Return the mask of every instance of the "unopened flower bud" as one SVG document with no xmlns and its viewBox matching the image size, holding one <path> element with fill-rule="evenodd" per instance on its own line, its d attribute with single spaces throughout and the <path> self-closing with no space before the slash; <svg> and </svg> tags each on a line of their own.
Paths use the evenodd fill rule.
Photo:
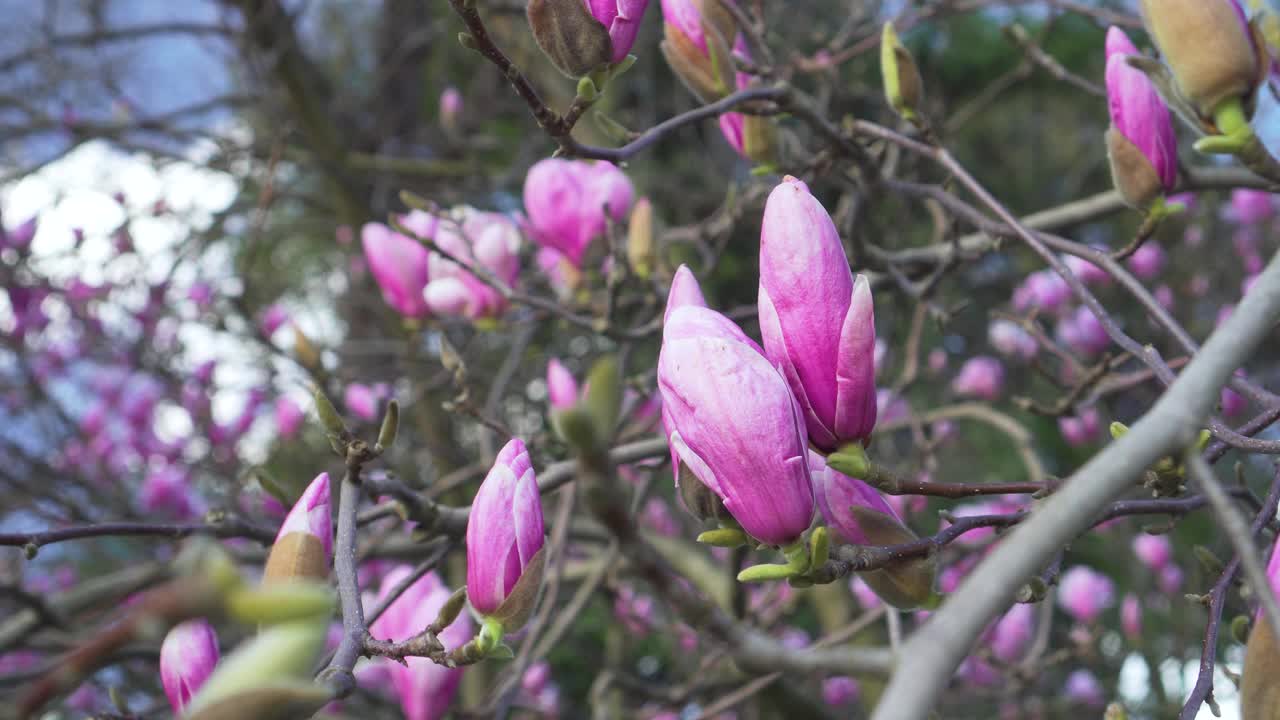
<svg viewBox="0 0 1280 720">
<path fill-rule="evenodd" d="M 330 509 L 330 479 L 328 473 L 322 473 L 311 483 L 286 517 L 266 562 L 263 578 L 267 584 L 301 578 L 324 579 L 329 576 L 329 564 L 332 557 L 332 523 Z"/>
<path fill-rule="evenodd" d="M 901 43 L 891 22 L 886 22 L 883 28 L 881 42 L 881 75 L 886 99 L 891 108 L 904 119 L 913 122 L 917 120 L 923 97 L 923 83 L 912 55 Z"/>
<path fill-rule="evenodd" d="M 733 86 L 733 63 L 731 49 L 737 34 L 737 26 L 732 14 L 720 6 L 720 0 L 662 0 L 664 23 L 664 39 L 661 45 L 662 52 L 672 70 L 688 89 L 704 102 L 711 102 L 728 94 Z"/>
<path fill-rule="evenodd" d="M 203 619 L 187 621 L 174 626 L 165 637 L 160 652 L 159 671 L 166 695 L 175 714 L 181 715 L 213 671 L 219 658 L 217 637 L 211 625 Z"/>
<path fill-rule="evenodd" d="M 613 51 L 608 29 L 595 18 L 583 0 L 530 0 L 527 6 L 527 17 L 536 42 L 556 67 L 567 76 L 580 77 L 606 65 L 611 61 Z"/>
<path fill-rule="evenodd" d="M 331 699 L 329 689 L 311 682 L 312 667 L 324 644 L 329 624 L 327 615 L 311 619 L 298 620 L 269 627 L 245 642 L 223 661 L 192 700 L 185 717 L 191 720 L 230 720 L 252 717 L 308 717 Z"/>
<path fill-rule="evenodd" d="M 466 533 L 467 561 L 467 594 L 472 607 L 483 616 L 497 620 L 506 631 L 513 631 L 521 627 L 531 614 L 540 584 L 544 559 L 543 516 L 537 481 L 527 449 L 521 439 L 513 438 L 502 450 L 473 500 Z"/>
<path fill-rule="evenodd" d="M 1109 110 L 1112 124 L 1105 135 L 1113 182 L 1125 202 L 1138 209 L 1147 209 L 1167 191 L 1172 190 L 1177 180 L 1177 145 L 1170 115 L 1152 82 L 1142 71 L 1128 65 L 1127 58 L 1140 54 L 1121 29 L 1112 26 L 1108 32 L 1106 44 L 1107 63 L 1105 76 Z"/>
<path fill-rule="evenodd" d="M 628 227 L 627 258 L 632 269 L 641 279 L 647 279 L 651 273 L 654 261 L 653 211 L 651 202 L 646 198 L 639 198 L 633 207 Z"/>
<path fill-rule="evenodd" d="M 1264 75 L 1266 63 L 1260 62 L 1254 34 L 1236 0 L 1142 0 L 1141 6 L 1145 24 L 1170 68 L 1181 93 L 1202 118 L 1212 118 L 1224 102 L 1248 100 Z"/>
</svg>

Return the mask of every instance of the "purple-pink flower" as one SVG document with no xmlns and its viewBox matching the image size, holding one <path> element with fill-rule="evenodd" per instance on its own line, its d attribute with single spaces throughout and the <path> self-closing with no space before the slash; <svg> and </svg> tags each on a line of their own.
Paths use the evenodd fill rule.
<svg viewBox="0 0 1280 720">
<path fill-rule="evenodd" d="M 608 218 L 622 223 L 630 211 L 634 196 L 634 189 L 629 179 L 615 166 L 607 162 L 575 161 L 551 158 L 537 162 L 527 173 L 523 191 L 525 208 L 534 240 L 541 245 L 557 249 L 576 267 L 580 267 L 590 244 L 605 232 Z"/>
<path fill-rule="evenodd" d="M 496 317 L 505 310 L 507 302 L 500 291 L 482 280 L 474 273 L 479 272 L 508 287 L 514 283 L 519 273 L 520 232 L 516 223 L 504 215 L 462 207 L 454 210 L 449 216 L 437 218 L 428 237 L 443 251 L 459 262 L 449 259 L 439 252 L 430 252 L 428 280 L 422 293 L 427 306 L 432 313 L 476 319 Z"/>
<path fill-rule="evenodd" d="M 160 677 L 167 697 L 175 714 L 180 716 L 184 713 L 192 698 L 213 671 L 219 659 L 218 639 L 213 628 L 205 619 L 184 621 L 173 627 L 164 638 L 160 649 L 159 666 Z"/>
<path fill-rule="evenodd" d="M 999 399 L 1004 383 L 1004 367 L 998 359 L 986 355 L 973 357 L 967 360 L 951 383 L 952 390 L 958 395 L 992 401 Z"/>
<path fill-rule="evenodd" d="M 548 400 L 553 410 L 568 410 L 577 405 L 579 397 L 579 391 L 577 382 L 570 371 L 556 358 L 552 358 L 548 363 L 547 372 Z"/>
<path fill-rule="evenodd" d="M 1068 677 L 1064 689 L 1064 696 L 1069 700 L 1076 703 L 1093 707 L 1101 707 L 1105 702 L 1104 690 L 1095 676 L 1087 670 L 1081 669 L 1072 672 Z"/>
<path fill-rule="evenodd" d="M 788 545 L 796 541 L 812 521 L 814 498 L 809 475 L 803 417 L 783 375 L 762 355 L 758 347 L 735 324 L 715 311 L 691 304 L 677 307 L 667 316 L 658 364 L 658 380 L 663 402 L 664 423 L 673 452 L 677 476 L 682 465 L 716 495 L 748 534 L 771 545 Z"/>
<path fill-rule="evenodd" d="M 372 421 L 377 418 L 379 399 L 378 394 L 374 388 L 362 383 L 351 383 L 344 389 L 344 404 L 348 411 L 360 419 L 366 421 Z"/>
<path fill-rule="evenodd" d="M 592 16 L 608 30 L 612 48 L 611 62 L 616 63 L 626 58 L 634 45 L 641 21 L 649 0 L 584 0 Z"/>
<path fill-rule="evenodd" d="M 1136 595 L 1128 592 L 1122 600 L 1120 613 L 1122 630 L 1131 641 L 1140 638 L 1142 634 L 1142 613 L 1140 601 Z"/>
<path fill-rule="evenodd" d="M 988 341 L 999 353 L 1008 357 L 1018 357 L 1024 360 L 1030 360 L 1039 352 L 1039 345 L 1033 336 L 1015 322 L 1003 319 L 998 319 L 991 323 L 988 330 Z"/>
<path fill-rule="evenodd" d="M 1088 567 L 1082 566 L 1074 566 L 1062 574 L 1059 583 L 1058 600 L 1063 609 L 1080 623 L 1089 624 L 1097 620 L 1101 613 L 1114 602 L 1114 585 L 1109 578 Z"/>
<path fill-rule="evenodd" d="M 1106 67 L 1105 78 L 1110 116 L 1113 128 L 1138 149 L 1150 164 L 1152 170 L 1165 191 L 1172 190 L 1177 183 L 1177 144 L 1170 114 L 1151 81 L 1145 73 L 1128 65 L 1125 57 L 1141 55 L 1121 29 L 1113 26 L 1108 30 L 1106 40 Z"/>
<path fill-rule="evenodd" d="M 875 425 L 877 416 L 874 355 L 875 331 L 871 289 L 865 277 L 852 275 L 839 236 L 828 213 L 800 180 L 789 176 L 771 192 L 765 208 L 761 234 L 760 259 L 759 314 L 763 344 L 769 360 L 781 369 L 801 408 L 809 439 L 820 449 L 830 451 L 848 443 L 866 441 Z"/>
<path fill-rule="evenodd" d="M 464 668 L 451 669 L 423 657 L 407 657 L 404 666 L 387 659 L 379 660 L 386 668 L 407 720 L 437 720 L 445 715 L 454 699 Z M 451 596 L 451 592 L 434 572 L 428 572 L 407 588 L 370 627 L 371 634 L 380 640 L 403 641 L 415 636 L 436 619 L 441 609 Z M 469 641 L 474 631 L 473 620 L 464 611 L 438 635 L 446 651 L 458 648 Z M 408 565 L 400 565 L 388 572 L 383 579 L 377 596 L 380 602 L 414 573 Z"/>
<path fill-rule="evenodd" d="M 835 676 L 824 680 L 822 692 L 824 702 L 829 706 L 836 707 L 848 704 L 856 700 L 860 693 L 860 686 L 854 678 L 846 676 Z"/>
<path fill-rule="evenodd" d="M 1132 546 L 1133 551 L 1143 565 L 1154 571 L 1159 571 L 1169 564 L 1172 558 L 1172 545 L 1166 535 L 1152 535 L 1144 532 L 1139 534 L 1133 539 Z"/>
<path fill-rule="evenodd" d="M 298 432 L 305 418 L 305 414 L 297 404 L 286 396 L 277 397 L 274 407 L 274 415 L 278 433 L 283 438 L 291 438 Z"/>
<path fill-rule="evenodd" d="M 473 607 L 482 615 L 490 615 L 499 609 L 534 557 L 543 547 L 543 516 L 536 476 L 525 444 L 518 438 L 513 438 L 504 446 L 473 500 L 466 532 L 467 564 L 467 595 Z"/>
<path fill-rule="evenodd" d="M 382 223 L 366 223 L 361 232 L 361 239 L 364 252 L 370 271 L 378 285 L 387 304 L 406 317 L 422 317 L 429 311 L 422 293 L 428 282 L 428 252 L 421 242 L 395 231 Z M 409 217 L 418 214 L 426 215 L 420 211 L 416 211 L 400 221 L 408 227 L 417 230 L 410 223 Z"/>
<path fill-rule="evenodd" d="M 281 526 L 276 539 L 277 544 L 289 533 L 298 532 L 311 535 L 320 541 L 324 552 L 326 564 L 332 560 L 332 548 L 333 540 L 330 504 L 330 478 L 327 472 L 319 475 L 312 481 L 290 511 Z"/>
<path fill-rule="evenodd" d="M 850 477 L 827 466 L 824 457 L 810 450 L 808 457 L 815 498 L 818 507 L 827 525 L 835 534 L 838 540 L 847 544 L 868 545 L 879 544 L 864 531 L 851 509 L 856 508 L 872 511 L 885 516 L 888 521 L 901 525 L 901 519 L 881 494 L 862 480 Z"/>
<path fill-rule="evenodd" d="M 1230 201 L 1230 217 L 1239 224 L 1248 226 L 1261 223 L 1269 219 L 1274 213 L 1274 204 L 1272 194 L 1261 190 L 1237 189 L 1231 192 Z"/>
<path fill-rule="evenodd" d="M 1140 279 L 1149 280 L 1158 275 L 1163 269 L 1166 263 L 1167 257 L 1163 249 L 1157 242 L 1146 242 L 1126 261 L 1130 269 Z"/>
</svg>

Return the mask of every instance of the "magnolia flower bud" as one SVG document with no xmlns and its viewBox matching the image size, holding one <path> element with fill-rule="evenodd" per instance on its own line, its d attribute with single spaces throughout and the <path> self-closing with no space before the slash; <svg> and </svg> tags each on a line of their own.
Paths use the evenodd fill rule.
<svg viewBox="0 0 1280 720">
<path fill-rule="evenodd" d="M 560 251 L 577 269 L 581 266 L 589 246 L 597 238 L 603 235 L 611 218 L 613 222 L 622 222 L 630 212 L 635 190 L 625 174 L 615 166 L 606 162 L 573 161 L 551 158 L 540 161 L 530 168 L 525 180 L 523 197 L 533 239 L 539 244 Z"/>
<path fill-rule="evenodd" d="M 176 715 L 181 715 L 190 703 L 192 697 L 198 692 L 214 669 L 219 659 L 218 640 L 212 627 L 206 620 L 189 620 L 174 626 L 165 637 L 160 650 L 159 669 L 166 695 Z"/>
<path fill-rule="evenodd" d="M 311 681 L 312 667 L 324 645 L 329 623 L 327 613 L 311 619 L 292 621 L 271 626 L 243 643 L 220 664 L 188 706 L 185 717 L 189 720 L 234 720 L 238 718 L 284 718 L 309 717 L 332 698 L 328 689 Z"/>
<path fill-rule="evenodd" d="M 824 703 L 833 707 L 846 705 L 856 700 L 860 693 L 860 687 L 856 679 L 846 676 L 836 676 L 825 679 L 823 684 L 822 693 Z"/>
<path fill-rule="evenodd" d="M 464 103 L 462 94 L 456 87 L 448 86 L 442 92 L 439 99 L 438 117 L 443 128 L 450 133 L 456 133 L 460 126 Z"/>
<path fill-rule="evenodd" d="M 654 262 L 654 237 L 652 205 L 648 198 L 639 198 L 633 207 L 628 225 L 627 260 L 635 274 L 645 280 L 650 276 Z"/>
<path fill-rule="evenodd" d="M 915 122 L 923 99 L 923 83 L 912 55 L 901 43 L 891 22 L 886 22 L 882 30 L 880 59 L 882 79 L 886 100 L 894 112 L 906 120 Z"/>
<path fill-rule="evenodd" d="M 1106 45 L 1107 62 L 1105 76 L 1109 109 L 1112 125 L 1105 136 L 1114 184 L 1124 200 L 1135 208 L 1146 209 L 1165 192 L 1173 189 L 1177 179 L 1177 147 L 1172 122 L 1168 111 L 1151 81 L 1144 72 L 1128 65 L 1126 58 L 1140 54 L 1121 29 L 1113 27 L 1108 30 Z"/>
<path fill-rule="evenodd" d="M 545 554 L 543 550 L 543 515 L 537 482 L 527 449 L 521 439 L 513 438 L 499 453 L 492 468 L 474 498 L 466 531 L 467 563 L 467 595 L 474 609 L 483 616 L 494 618 L 508 631 L 520 628 L 531 614 L 540 585 Z"/>
<path fill-rule="evenodd" d="M 785 546 L 795 543 L 811 523 L 814 500 L 808 473 L 802 416 L 782 374 L 764 357 L 756 344 L 725 316 L 703 307 L 685 304 L 668 313 L 658 365 L 659 388 L 663 399 L 663 415 L 678 474 L 685 465 L 708 488 L 723 500 L 726 508 L 748 534 L 767 544 Z"/>
<path fill-rule="evenodd" d="M 300 578 L 325 579 L 329 574 L 329 565 L 332 558 L 332 522 L 330 508 L 330 479 L 328 473 L 321 473 L 307 488 L 285 518 L 266 562 L 263 579 L 266 584 Z"/>
<path fill-rule="evenodd" d="M 548 362 L 547 373 L 548 400 L 553 410 L 570 410 L 578 404 L 579 392 L 577 382 L 570 371 L 557 358 L 553 358 Z"/>
<path fill-rule="evenodd" d="M 874 427 L 877 413 L 874 358 L 875 332 L 870 286 L 863 276 L 853 277 L 833 220 L 800 180 L 788 176 L 770 195 L 765 208 L 761 234 L 760 259 L 759 316 L 764 347 L 770 361 L 780 367 L 801 408 L 810 441 L 820 449 L 831 451 L 847 443 L 866 441 Z"/>
<path fill-rule="evenodd" d="M 402 664 L 386 662 L 392 686 L 407 720 L 434 720 L 445 715 L 456 694 L 464 669 L 451 669 L 423 657 L 410 657 Z M 451 598 L 449 590 L 434 572 L 428 572 L 404 590 L 377 620 L 370 625 L 370 632 L 374 637 L 395 642 L 404 641 L 414 637 L 444 613 Z M 453 650 L 466 644 L 474 632 L 474 622 L 465 612 L 446 624 L 438 637 L 445 651 Z M 403 564 L 386 573 L 379 587 L 378 600 L 383 600 L 413 574 L 412 568 Z"/>
<path fill-rule="evenodd" d="M 737 35 L 737 26 L 734 17 L 720 5 L 720 0 L 661 0 L 664 22 L 664 39 L 661 45 L 662 52 L 672 70 L 687 88 L 703 102 L 711 102 L 728 94 L 733 86 L 731 75 L 734 67 L 731 52 L 731 46 Z"/>
<path fill-rule="evenodd" d="M 1131 641 L 1135 641 L 1142 636 L 1142 627 L 1141 606 L 1138 597 L 1132 593 L 1127 593 L 1123 599 L 1121 605 L 1121 623 L 1123 632 Z"/>
<path fill-rule="evenodd" d="M 1095 676 L 1087 670 L 1082 669 L 1071 672 L 1066 682 L 1063 694 L 1069 701 L 1090 707 L 1101 708 L 1105 702 L 1104 690 Z"/>
<path fill-rule="evenodd" d="M 505 286 L 513 286 L 519 274 L 520 231 L 515 222 L 504 215 L 463 206 L 454 209 L 446 216 L 436 218 L 428 233 L 420 233 L 432 239 L 441 252 L 432 252 L 429 257 L 430 279 L 422 291 L 428 310 L 439 315 L 461 316 L 473 320 L 497 317 L 505 311 L 508 302 L 502 293 L 477 276 L 475 272 L 484 272 Z"/>
<path fill-rule="evenodd" d="M 1086 624 L 1093 623 L 1114 600 L 1114 585 L 1109 578 L 1085 566 L 1075 566 L 1063 573 L 1060 579 L 1058 598 L 1065 611 L 1079 622 Z"/>
<path fill-rule="evenodd" d="M 530 0 L 527 6 L 528 22 L 538 45 L 557 68 L 567 76 L 580 77 L 608 64 L 612 55 L 612 48 L 608 30 L 593 15 L 583 0 Z"/>
<path fill-rule="evenodd" d="M 381 290 L 384 300 L 399 313 L 407 317 L 421 317 L 428 313 L 422 294 L 428 280 L 428 251 L 420 242 L 397 232 L 380 223 L 368 223 L 362 228 L 361 235 L 364 252 L 370 271 Z"/>
<path fill-rule="evenodd" d="M 1132 542 L 1133 552 L 1144 565 L 1154 572 L 1158 572 L 1168 565 L 1172 558 L 1172 547 L 1167 535 L 1152 535 L 1144 532 L 1137 535 Z"/>
<path fill-rule="evenodd" d="M 955 394 L 991 401 L 998 400 L 1004 384 L 1004 368 L 998 359 L 988 356 L 978 356 L 968 359 L 950 385 Z"/>
<path fill-rule="evenodd" d="M 1203 118 L 1211 118 L 1222 103 L 1234 100 L 1247 100 L 1264 75 L 1267 63 L 1260 61 L 1257 44 L 1243 12 L 1234 0 L 1142 0 L 1141 5 L 1144 22 L 1172 73 L 1180 92 Z"/>
<path fill-rule="evenodd" d="M 861 480 L 843 474 L 828 466 L 820 455 L 811 451 L 808 458 L 817 505 L 826 523 L 842 542 L 863 545 L 893 545 L 914 542 L 919 538 L 902 523 L 895 512 L 879 493 Z M 930 557 L 905 561 L 860 574 L 865 581 L 885 602 L 902 609 L 919 607 L 932 596 L 936 564 Z"/>
</svg>

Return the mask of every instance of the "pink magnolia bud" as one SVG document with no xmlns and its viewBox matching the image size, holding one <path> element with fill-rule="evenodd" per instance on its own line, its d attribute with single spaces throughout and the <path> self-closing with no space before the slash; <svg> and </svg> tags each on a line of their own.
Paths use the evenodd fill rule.
<svg viewBox="0 0 1280 720">
<path fill-rule="evenodd" d="M 1126 636 L 1133 642 L 1142 636 L 1142 614 L 1140 602 L 1137 596 L 1132 593 L 1128 593 L 1123 598 L 1120 612 L 1122 629 Z"/>
<path fill-rule="evenodd" d="M 427 307 L 422 295 L 428 281 L 428 251 L 419 241 L 396 232 L 381 223 L 367 223 L 361 230 L 362 245 L 370 271 L 381 290 L 384 300 L 399 313 L 407 317 L 420 317 L 427 314 Z"/>
<path fill-rule="evenodd" d="M 1039 352 L 1039 346 L 1035 338 L 1018 324 L 1008 320 L 1000 319 L 991 323 L 988 330 L 988 339 L 990 343 L 1000 354 L 1010 357 L 1018 357 L 1024 360 L 1030 360 Z"/>
<path fill-rule="evenodd" d="M 995 657 L 1007 664 L 1012 664 L 1019 660 L 1032 639 L 1035 626 L 1035 613 L 1032 605 L 1019 603 L 1012 606 L 993 626 L 988 641 L 990 647 Z"/>
<path fill-rule="evenodd" d="M 1063 261 L 1075 276 L 1084 283 L 1090 285 L 1107 286 L 1111 281 L 1111 276 L 1103 269 L 1083 258 L 1068 255 L 1063 257 Z"/>
<path fill-rule="evenodd" d="M 1154 242 L 1146 242 L 1126 261 L 1129 267 L 1138 278 L 1145 280 L 1150 280 L 1159 274 L 1166 264 L 1167 257 L 1162 247 Z"/>
<path fill-rule="evenodd" d="M 282 396 L 276 399 L 274 407 L 274 415 L 278 433 L 283 438 L 290 438 L 296 434 L 301 427 L 306 416 L 297 404 L 287 397 Z"/>
<path fill-rule="evenodd" d="M 822 694 L 824 702 L 828 705 L 835 707 L 842 706 L 855 701 L 860 693 L 860 688 L 858 683 L 854 678 L 846 676 L 837 676 L 824 679 Z"/>
<path fill-rule="evenodd" d="M 1223 388 L 1220 394 L 1220 403 L 1223 415 L 1227 417 L 1233 417 L 1239 415 L 1247 406 L 1247 402 L 1244 397 L 1229 388 Z"/>
<path fill-rule="evenodd" d="M 1158 197 L 1175 186 L 1177 179 L 1177 143 L 1170 115 L 1153 84 L 1146 74 L 1128 65 L 1126 57 L 1141 55 L 1121 29 L 1113 27 L 1108 30 L 1106 42 L 1107 61 L 1105 78 L 1112 125 L 1107 135 L 1108 148 L 1115 185 L 1127 202 L 1138 208 L 1145 208 Z"/>
<path fill-rule="evenodd" d="M 574 161 L 552 158 L 540 161 L 530 168 L 524 184 L 524 203 L 534 240 L 541 245 L 551 247 L 564 254 L 576 268 L 580 267 L 590 244 L 605 232 L 608 218 L 620 223 L 629 215 L 634 196 L 634 190 L 630 180 L 614 165 L 604 162 Z"/>
<path fill-rule="evenodd" d="M 347 386 L 344 392 L 344 404 L 349 411 L 360 419 L 369 422 L 377 419 L 379 399 L 373 388 L 365 384 L 359 383 L 352 383 Z"/>
<path fill-rule="evenodd" d="M 1273 195 L 1265 191 L 1246 189 L 1233 190 L 1230 199 L 1230 218 L 1241 225 L 1256 225 L 1269 219 L 1274 213 Z"/>
<path fill-rule="evenodd" d="M 439 100 L 439 119 L 442 126 L 451 131 L 456 131 L 460 124 L 464 101 L 461 93 L 456 87 L 448 86 L 441 94 Z"/>
<path fill-rule="evenodd" d="M 185 621 L 173 627 L 164 638 L 160 651 L 159 664 L 160 677 L 167 697 L 175 715 L 183 715 L 191 699 L 213 671 L 219 659 L 218 641 L 214 628 L 206 621 L 201 619 Z"/>
<path fill-rule="evenodd" d="M 544 660 L 530 665 L 521 678 L 521 687 L 529 696 L 536 696 L 546 688 L 551 678 L 551 666 Z"/>
<path fill-rule="evenodd" d="M 512 438 L 499 453 L 492 468 L 474 498 L 466 533 L 467 563 L 467 595 L 473 607 L 482 615 L 491 615 L 507 609 L 502 607 L 543 546 L 543 515 L 537 482 L 527 449 L 519 438 Z M 531 603 L 537 590 L 536 585 L 526 600 Z M 507 629 L 515 630 L 522 620 Z M 527 612 L 532 606 L 516 610 Z M 536 571 L 540 571 L 541 555 Z"/>
<path fill-rule="evenodd" d="M 1071 702 L 1092 707 L 1102 707 L 1106 702 L 1103 688 L 1095 676 L 1087 670 L 1081 669 L 1073 672 L 1068 676 L 1064 690 L 1064 696 Z"/>
<path fill-rule="evenodd" d="M 427 306 L 434 313 L 475 319 L 496 317 L 505 310 L 507 303 L 501 292 L 473 274 L 477 269 L 506 286 L 514 284 L 519 272 L 520 232 L 514 221 L 502 215 L 464 207 L 453 210 L 450 217 L 439 218 L 432 234 L 423 236 L 431 237 L 439 248 L 461 262 L 455 262 L 436 252 L 429 254 L 430 279 L 423 291 Z"/>
<path fill-rule="evenodd" d="M 671 69 L 688 89 L 705 102 L 711 102 L 729 93 L 732 87 L 728 72 L 733 65 L 730 48 L 738 34 L 735 20 L 732 14 L 713 0 L 661 0 L 664 23 L 664 39 L 661 45 L 661 50 Z"/>
<path fill-rule="evenodd" d="M 1044 312 L 1055 312 L 1071 298 L 1071 289 L 1064 279 L 1050 268 L 1030 274 L 1014 292 L 1013 302 L 1015 309 L 1022 311 L 1034 307 Z"/>
<path fill-rule="evenodd" d="M 959 373 L 952 381 L 951 388 L 958 395 L 977 398 L 993 402 L 999 398 L 1004 384 L 1004 368 L 998 359 L 990 356 L 976 356 L 966 361 Z"/>
<path fill-rule="evenodd" d="M 688 305 L 699 307 L 708 307 L 696 278 L 686 264 L 682 264 L 677 270 L 672 281 L 664 314 L 664 323 L 668 320 L 675 309 Z"/>
<path fill-rule="evenodd" d="M 181 467 L 169 465 L 155 470 L 147 475 L 139 491 L 139 501 L 141 509 L 148 513 L 157 513 L 182 520 L 189 519 L 197 515 L 200 507 L 199 500 L 193 494 L 188 475 Z M 112 457 L 120 457 L 117 453 Z"/>
<path fill-rule="evenodd" d="M 874 357 L 875 332 L 871 290 L 864 276 L 853 277 L 833 220 L 800 180 L 788 176 L 770 195 L 765 208 L 761 234 L 760 260 L 759 315 L 763 344 L 770 361 L 781 368 L 800 405 L 810 441 L 821 450 L 834 450 L 845 444 L 867 439 L 876 423 L 877 409 Z"/>
<path fill-rule="evenodd" d="M 1063 573 L 1059 582 L 1058 600 L 1066 612 L 1079 622 L 1089 624 L 1097 620 L 1101 613 L 1114 602 L 1114 585 L 1109 578 L 1085 566 L 1075 566 Z"/>
<path fill-rule="evenodd" d="M 1162 568 L 1157 579 L 1157 585 L 1161 592 L 1169 595 L 1176 594 L 1181 588 L 1183 583 L 1184 577 L 1183 571 L 1176 565 L 1170 564 Z"/>
<path fill-rule="evenodd" d="M 1066 416 L 1059 418 L 1058 423 L 1060 431 L 1067 443 L 1073 447 L 1080 447 L 1095 441 L 1100 433 L 1100 422 L 1097 409 L 1092 406 L 1081 411 L 1076 416 Z"/>
<path fill-rule="evenodd" d="M 681 467 L 687 468 L 704 486 L 712 491 L 749 535 L 772 545 L 790 545 L 807 529 L 813 516 L 814 500 L 809 474 L 803 418 L 783 376 L 733 322 L 712 310 L 692 305 L 679 306 L 667 317 L 658 364 L 658 378 L 670 443 L 676 457 L 677 478 Z"/>
<path fill-rule="evenodd" d="M 535 262 L 559 297 L 563 299 L 568 298 L 576 288 L 581 278 L 581 274 L 579 270 L 564 254 L 552 247 L 544 246 L 539 248 L 535 256 Z"/>
<path fill-rule="evenodd" d="M 774 158 L 776 139 L 776 129 L 770 119 L 736 112 L 729 112 L 720 116 L 718 121 L 722 134 L 733 149 L 744 158 L 762 163 L 770 163 Z M 733 49 L 734 54 L 747 62 L 751 62 L 751 55 L 744 35 L 738 33 Z M 749 89 L 753 80 L 752 76 L 738 71 L 735 75 L 735 85 L 738 90 Z"/>
<path fill-rule="evenodd" d="M 879 492 L 863 481 L 843 474 L 827 466 L 824 457 L 810 450 L 808 460 L 813 483 L 815 500 L 826 523 L 835 534 L 838 540 L 847 544 L 868 545 L 889 544 L 881 537 L 872 538 L 871 534 L 877 534 L 878 528 L 863 528 L 858 518 L 869 518 L 866 513 L 877 513 L 884 518 L 880 522 L 902 525 L 898 515 Z M 861 509 L 860 513 L 850 513 L 855 509 Z"/>
<path fill-rule="evenodd" d="M 1082 355 L 1091 356 L 1099 354 L 1110 345 L 1111 339 L 1093 311 L 1086 306 L 1080 306 L 1073 313 L 1060 321 L 1056 331 L 1057 338 L 1070 349 Z"/>
<path fill-rule="evenodd" d="M 555 357 L 548 362 L 547 375 L 548 395 L 549 403 L 554 410 L 567 410 L 576 406 L 579 398 L 579 391 L 577 382 L 568 369 Z"/>
<path fill-rule="evenodd" d="M 634 45 L 641 21 L 650 0 L 585 0 L 592 16 L 608 30 L 612 48 L 611 62 L 617 63 L 626 58 Z"/>
<path fill-rule="evenodd" d="M 423 657 L 407 657 L 405 666 L 388 660 L 384 661 L 406 720 L 438 720 L 446 714 L 456 694 L 464 668 L 451 669 Z M 435 620 L 452 593 L 434 572 L 428 572 L 407 588 L 369 628 L 372 635 L 379 640 L 403 641 L 412 638 Z M 446 651 L 466 645 L 474 633 L 474 622 L 464 611 L 440 633 L 439 638 Z M 414 570 L 405 564 L 388 571 L 380 586 L 378 596 L 380 603 L 413 574 Z"/>
<path fill-rule="evenodd" d="M 332 559 L 332 546 L 333 542 L 332 521 L 330 506 L 330 479 L 327 472 L 319 475 L 310 483 L 302 495 L 289 512 L 281 526 L 276 539 L 277 544 L 289 533 L 302 533 L 318 539 L 323 550 L 326 567 Z"/>
<path fill-rule="evenodd" d="M 1133 539 L 1132 546 L 1133 551 L 1143 565 L 1153 571 L 1158 572 L 1168 565 L 1172 558 L 1172 546 L 1167 535 L 1152 535 L 1144 532 L 1139 534 Z"/>
</svg>

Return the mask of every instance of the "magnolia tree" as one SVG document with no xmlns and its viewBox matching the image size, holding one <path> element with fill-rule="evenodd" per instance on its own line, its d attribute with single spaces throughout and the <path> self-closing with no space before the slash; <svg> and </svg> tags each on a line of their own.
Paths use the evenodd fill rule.
<svg viewBox="0 0 1280 720">
<path fill-rule="evenodd" d="M 1273 340 L 1280 309 L 1274 217 L 1280 17 L 1258 0 L 909 3 L 595 0 L 192 3 L 158 19 L 130 3 L 99 1 L 31 9 L 0 61 L 7 73 L 0 275 L 4 278 L 0 527 L 0 695 L 18 717 L 303 718 L 307 717 L 898 718 L 1196 717 L 1206 713 L 1280 719 L 1280 553 L 1271 558 L 1280 492 L 1280 361 Z M 191 105 L 156 109 L 129 97 L 130 78 L 152 88 L 176 48 L 203 48 L 228 81 Z M 84 182 L 86 152 L 107 163 L 100 180 Z"/>
</svg>

